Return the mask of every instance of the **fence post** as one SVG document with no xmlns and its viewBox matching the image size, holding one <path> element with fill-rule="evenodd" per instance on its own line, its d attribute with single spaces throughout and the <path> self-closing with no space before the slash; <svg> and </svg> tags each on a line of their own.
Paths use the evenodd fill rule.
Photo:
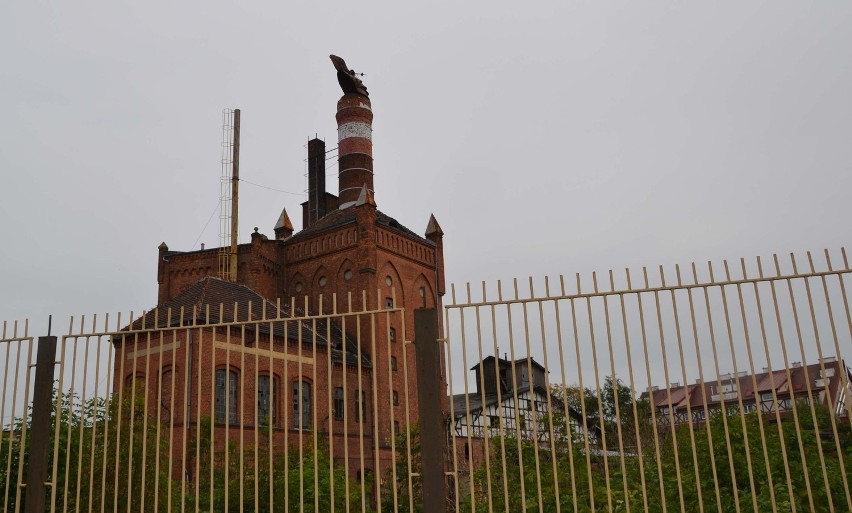
<svg viewBox="0 0 852 513">
<path fill-rule="evenodd" d="M 415 336 L 415 347 L 421 445 L 421 473 L 424 512 L 447 512 L 447 503 L 443 442 L 448 434 L 444 431 L 443 414 L 441 407 L 441 396 L 444 392 L 441 385 L 441 361 L 437 334 L 437 312 L 434 308 L 414 310 Z"/>
<path fill-rule="evenodd" d="M 33 397 L 28 460 L 28 470 L 26 484 L 26 492 L 25 513 L 41 513 L 45 511 L 45 484 L 47 477 L 47 471 L 49 452 L 49 442 L 52 407 L 53 382 L 56 353 L 57 336 L 47 336 L 38 338 L 36 366 Z"/>
</svg>

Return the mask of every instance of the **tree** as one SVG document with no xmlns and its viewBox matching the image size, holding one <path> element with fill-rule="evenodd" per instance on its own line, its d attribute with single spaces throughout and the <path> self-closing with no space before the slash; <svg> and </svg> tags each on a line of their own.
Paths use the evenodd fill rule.
<svg viewBox="0 0 852 513">
<path fill-rule="evenodd" d="M 606 434 L 608 450 L 619 449 L 619 427 L 622 444 L 627 451 L 635 452 L 638 443 L 654 434 L 644 419 L 648 418 L 651 404 L 645 399 L 638 398 L 631 388 L 619 379 L 607 376 L 604 381 L 599 398 L 596 390 L 588 388 L 582 389 L 578 386 L 553 385 L 550 392 L 554 398 L 564 401 L 567 407 L 580 415 L 585 411 L 587 431 Z M 595 436 L 595 440 L 600 443 L 603 439 Z"/>
<path fill-rule="evenodd" d="M 199 453 L 202 471 L 196 480 L 199 491 L 199 508 L 203 511 L 240 511 L 248 513 L 288 512 L 313 513 L 332 511 L 361 511 L 363 491 L 370 489 L 366 483 L 363 488 L 351 477 L 348 481 L 345 468 L 331 460 L 327 445 L 318 441 L 318 450 L 314 453 L 312 437 L 306 435 L 301 456 L 298 445 L 288 445 L 286 455 L 278 448 L 273 448 L 271 466 L 268 445 L 261 444 L 257 449 L 258 457 L 255 461 L 255 448 L 253 444 L 245 445 L 241 452 L 238 444 L 233 441 L 212 443 L 210 436 L 211 419 L 205 418 L 199 431 L 201 449 Z M 242 468 L 240 455 L 242 451 Z"/>
<path fill-rule="evenodd" d="M 170 476 L 167 461 L 174 456 L 169 441 L 168 428 L 161 424 L 156 413 L 145 414 L 145 393 L 130 397 L 79 401 L 75 395 L 53 393 L 51 425 L 59 428 L 50 430 L 50 449 L 56 448 L 56 458 L 50 450 L 49 473 L 55 468 L 57 479 L 53 490 L 47 487 L 48 503 L 54 490 L 56 510 L 74 512 L 90 511 L 149 512 L 195 510 L 195 491 L 197 486 L 201 511 L 289 512 L 346 511 L 361 511 L 362 487 L 352 480 L 347 480 L 344 468 L 331 460 L 328 450 L 322 443 L 315 453 L 311 437 L 305 437 L 304 458 L 300 460 L 298 446 L 289 446 L 287 457 L 277 447 L 273 453 L 271 477 L 268 447 L 258 451 L 260 456 L 255 462 L 253 445 L 246 445 L 241 452 L 234 442 L 211 441 L 211 419 L 202 419 L 199 439 L 188 440 L 189 462 L 200 456 L 201 475 L 191 483 L 182 483 L 178 476 Z M 0 493 L 4 493 L 5 511 L 24 511 L 24 492 L 17 487 L 19 476 L 26 476 L 29 438 L 22 440 L 23 427 L 32 421 L 29 413 L 26 418 L 18 418 L 0 440 Z M 241 453 L 244 466 L 239 467 Z M 196 454 L 196 444 L 202 449 Z M 229 463 L 225 467 L 225 453 Z"/>
<path fill-rule="evenodd" d="M 395 435 L 396 458 L 395 469 L 396 479 L 394 479 L 394 470 L 388 470 L 384 480 L 385 484 L 382 489 L 382 511 L 395 511 L 399 513 L 423 513 L 422 492 L 422 484 L 420 478 L 413 478 L 409 481 L 411 471 L 419 475 L 421 468 L 420 431 L 419 424 L 413 424 Z M 409 453 L 411 457 L 409 466 Z"/>
<path fill-rule="evenodd" d="M 157 469 L 155 456 L 158 448 L 161 455 L 170 455 L 167 438 L 157 437 L 156 422 L 146 422 L 143 414 L 144 400 L 142 396 L 128 397 L 119 402 L 116 395 L 109 404 L 104 398 L 82 402 L 73 394 L 60 394 L 54 389 L 51 411 L 51 426 L 59 426 L 50 430 L 49 447 L 56 451 L 49 451 L 48 469 L 56 469 L 56 482 L 46 490 L 48 501 L 54 492 L 57 511 L 158 511 L 171 501 L 173 507 L 179 504 L 177 490 L 164 468 Z M 12 456 L 8 474 L 5 465 L 0 473 L 0 483 L 4 484 L 6 505 L 13 511 L 19 501 L 21 511 L 24 506 L 24 493 L 16 490 L 20 470 L 22 479 L 26 474 L 30 439 L 22 440 L 23 428 L 31 422 L 31 409 L 26 418 L 17 418 L 0 445 L 0 460 L 5 462 Z M 23 465 L 19 459 L 23 455 Z"/>
<path fill-rule="evenodd" d="M 530 513 L 539 513 L 556 511 L 557 500 L 563 511 L 574 511 L 575 503 L 578 511 L 584 512 L 599 508 L 607 503 L 606 490 L 602 483 L 600 468 L 602 461 L 599 455 L 584 452 L 584 444 L 575 443 L 580 437 L 573 433 L 564 413 L 557 411 L 552 416 L 554 432 L 566 434 L 558 437 L 547 447 L 539 446 L 537 451 L 533 441 L 517 438 L 511 433 L 501 437 L 494 437 L 486 442 L 491 443 L 489 465 L 473 471 L 475 495 L 463 499 L 460 511 L 484 512 L 489 511 L 507 513 L 525 510 Z M 550 418 L 542 420 L 549 424 Z"/>
<path fill-rule="evenodd" d="M 571 433 L 560 411 L 552 414 L 556 433 L 565 432 L 551 445 L 516 439 L 511 433 L 490 439 L 490 466 L 473 469 L 474 495 L 462 499 L 460 511 L 535 512 L 556 511 L 557 500 L 562 511 L 639 511 L 734 512 L 781 511 L 849 511 L 844 480 L 852 483 L 852 431 L 847 420 L 837 421 L 837 441 L 831 425 L 831 410 L 824 406 L 811 406 L 804 403 L 795 404 L 798 428 L 790 411 L 778 425 L 773 415 L 758 416 L 757 410 L 742 417 L 735 406 L 727 408 L 727 418 L 717 411 L 702 427 L 680 424 L 675 430 L 657 429 L 651 424 L 647 402 L 637 402 L 638 415 L 634 416 L 631 392 L 614 380 L 603 386 L 600 400 L 609 449 L 572 443 L 583 438 Z M 568 402 L 578 398 L 577 388 L 560 390 Z M 619 453 L 615 437 L 620 425 L 626 449 Z M 633 435 L 639 445 L 628 450 L 626 440 Z M 584 392 L 586 402 L 599 401 L 596 394 Z M 616 395 L 619 403 L 619 415 L 613 415 Z"/>
</svg>

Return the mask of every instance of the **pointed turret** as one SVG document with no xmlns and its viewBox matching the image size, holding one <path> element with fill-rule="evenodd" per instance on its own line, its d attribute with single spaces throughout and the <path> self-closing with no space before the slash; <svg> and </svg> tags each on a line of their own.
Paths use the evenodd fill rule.
<svg viewBox="0 0 852 513">
<path fill-rule="evenodd" d="M 426 238 L 432 240 L 431 235 L 439 236 L 443 236 L 444 233 L 441 228 L 433 213 L 430 217 L 425 234 Z"/>
<path fill-rule="evenodd" d="M 439 295 L 443 295 L 445 292 L 444 267 L 443 248 L 443 237 L 444 233 L 433 213 L 431 215 L 425 233 L 426 238 L 435 244 L 436 254 L 436 264 L 437 290 Z"/>
<path fill-rule="evenodd" d="M 164 301 L 165 295 L 168 288 L 168 274 L 166 271 L 166 266 L 167 262 L 166 255 L 169 249 L 166 243 L 162 242 L 158 247 L 158 265 L 157 269 L 158 289 L 158 301 L 160 302 Z"/>
<path fill-rule="evenodd" d="M 361 189 L 359 196 L 355 203 L 356 206 L 360 206 L 366 204 L 375 207 L 377 206 L 372 192 L 370 189 L 368 189 L 366 184 L 364 184 Z"/>
<path fill-rule="evenodd" d="M 285 209 L 283 209 L 274 228 L 276 240 L 283 240 L 289 238 L 293 233 L 294 229 L 291 221 Z"/>
</svg>

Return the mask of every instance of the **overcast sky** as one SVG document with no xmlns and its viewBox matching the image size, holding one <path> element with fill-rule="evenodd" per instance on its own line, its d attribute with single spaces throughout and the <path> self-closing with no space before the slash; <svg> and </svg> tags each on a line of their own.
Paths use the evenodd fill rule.
<svg viewBox="0 0 852 513">
<path fill-rule="evenodd" d="M 204 227 L 218 206 L 222 108 L 242 108 L 241 175 L 245 180 L 290 193 L 241 185 L 240 242 L 247 242 L 254 226 L 269 236 L 283 206 L 300 228 L 307 140 L 317 134 L 336 147 L 335 103 L 341 95 L 328 54 L 336 53 L 364 77 L 374 108 L 375 190 L 379 208 L 421 234 L 433 212 L 444 229 L 447 279 L 456 282 L 550 275 L 841 247 L 849 242 L 852 158 L 852 2 L 551 2 L 547 3 L 399 2 L 131 2 L 13 2 L 5 3 L 0 18 L 0 177 L 0 320 L 86 314 L 148 309 L 156 303 L 157 246 L 164 241 L 174 250 L 191 250 L 196 240 L 215 247 L 219 239 L 217 218 Z M 329 190 L 336 193 L 336 178 L 329 177 Z"/>
</svg>

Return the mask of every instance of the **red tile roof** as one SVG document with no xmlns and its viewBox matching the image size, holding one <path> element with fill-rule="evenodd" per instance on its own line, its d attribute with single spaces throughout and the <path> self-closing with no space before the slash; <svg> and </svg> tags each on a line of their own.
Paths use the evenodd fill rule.
<svg viewBox="0 0 852 513">
<path fill-rule="evenodd" d="M 739 403 L 740 398 L 747 403 L 758 401 L 760 393 L 775 390 L 776 396 L 785 398 L 791 395 L 790 383 L 792 383 L 792 395 L 803 398 L 807 396 L 809 381 L 811 394 L 817 395 L 827 389 L 833 401 L 837 399 L 841 383 L 840 369 L 846 367 L 832 358 L 805 366 L 797 365 L 786 369 L 760 372 L 753 375 L 743 372 L 736 376 L 725 375 L 720 381 L 708 381 L 703 383 L 704 395 L 701 391 L 702 384 L 670 386 L 668 393 L 664 386 L 641 394 L 641 398 L 649 398 L 656 408 L 669 407 L 676 409 L 686 409 L 685 397 L 690 396 L 689 406 L 693 409 L 703 407 L 705 399 L 708 406 L 718 405 L 723 401 L 727 404 Z M 825 380 L 821 379 L 823 369 L 834 374 Z M 731 392 L 725 393 L 725 386 L 731 388 Z M 736 385 L 735 394 L 731 385 Z M 787 376 L 788 369 L 790 374 L 790 382 Z M 847 369 L 847 376 L 852 377 Z M 671 393 L 671 401 L 667 394 Z"/>
</svg>

